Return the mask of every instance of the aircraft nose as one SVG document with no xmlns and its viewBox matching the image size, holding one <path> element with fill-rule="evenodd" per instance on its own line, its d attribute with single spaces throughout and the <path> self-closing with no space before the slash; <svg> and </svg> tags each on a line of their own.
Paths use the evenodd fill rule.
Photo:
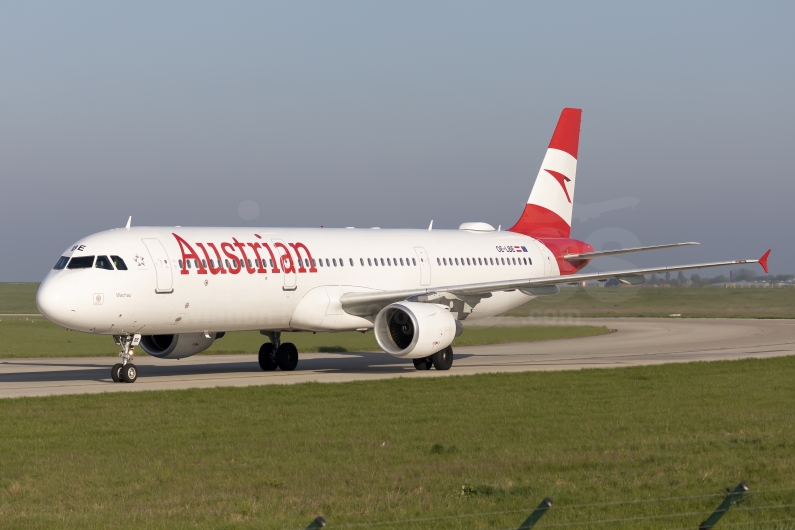
<svg viewBox="0 0 795 530">
<path fill-rule="evenodd" d="M 76 285 L 68 279 L 57 276 L 46 278 L 40 286 L 37 292 L 36 299 L 37 306 L 42 315 L 52 322 L 64 326 L 76 316 L 78 293 L 78 289 Z"/>
</svg>

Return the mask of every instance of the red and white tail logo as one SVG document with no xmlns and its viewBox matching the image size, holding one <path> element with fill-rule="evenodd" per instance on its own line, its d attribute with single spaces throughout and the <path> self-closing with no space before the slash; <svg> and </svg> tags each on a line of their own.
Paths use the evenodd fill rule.
<svg viewBox="0 0 795 530">
<path fill-rule="evenodd" d="M 582 109 L 564 108 L 560 117 L 524 211 L 518 222 L 508 230 L 536 237 L 566 237 L 570 236 L 581 117 Z"/>
</svg>

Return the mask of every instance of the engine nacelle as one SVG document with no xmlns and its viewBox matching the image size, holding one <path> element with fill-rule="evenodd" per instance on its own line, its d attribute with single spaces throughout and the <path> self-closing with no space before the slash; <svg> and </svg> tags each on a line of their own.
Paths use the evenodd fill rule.
<svg viewBox="0 0 795 530">
<path fill-rule="evenodd" d="M 455 319 L 447 306 L 434 304 L 414 302 L 398 302 L 390 305 L 381 310 L 376 317 L 374 331 L 377 342 L 382 349 L 393 356 L 404 358 L 420 358 L 427 357 L 449 346 L 455 337 L 463 331 L 463 325 Z"/>
<path fill-rule="evenodd" d="M 178 359 L 188 357 L 196 354 L 209 348 L 217 338 L 220 338 L 223 333 L 209 333 L 210 339 L 203 333 L 195 333 L 164 335 L 146 335 L 141 337 L 140 345 L 145 352 L 152 356 L 163 359 Z"/>
</svg>

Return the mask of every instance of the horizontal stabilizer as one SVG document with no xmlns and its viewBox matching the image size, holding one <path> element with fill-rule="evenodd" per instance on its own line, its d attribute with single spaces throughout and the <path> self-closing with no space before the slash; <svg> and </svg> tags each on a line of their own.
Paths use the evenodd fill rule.
<svg viewBox="0 0 795 530">
<path fill-rule="evenodd" d="M 606 257 L 638 252 L 671 248 L 685 246 L 698 245 L 701 243 L 693 242 L 684 242 L 682 243 L 670 244 L 622 249 L 606 251 L 598 251 L 579 254 L 567 254 L 563 256 L 564 259 L 569 260 L 579 260 L 592 259 L 598 257 Z"/>
</svg>

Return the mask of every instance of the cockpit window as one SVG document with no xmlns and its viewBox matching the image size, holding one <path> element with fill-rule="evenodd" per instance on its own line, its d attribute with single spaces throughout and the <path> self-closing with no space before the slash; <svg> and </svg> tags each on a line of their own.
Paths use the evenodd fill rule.
<svg viewBox="0 0 795 530">
<path fill-rule="evenodd" d="M 117 270 L 128 270 L 126 265 L 124 261 L 118 256 L 110 256 L 111 260 L 115 266 Z"/>
<path fill-rule="evenodd" d="M 68 269 L 75 269 L 92 268 L 94 261 L 94 256 L 82 256 L 80 257 L 73 257 L 69 262 L 67 266 Z"/>
<path fill-rule="evenodd" d="M 98 256 L 95 265 L 96 269 L 97 268 L 109 270 L 114 270 L 113 266 L 110 260 L 107 256 Z"/>
<path fill-rule="evenodd" d="M 56 270 L 62 270 L 66 265 L 69 260 L 69 257 L 65 256 L 61 256 L 53 268 Z"/>
</svg>

